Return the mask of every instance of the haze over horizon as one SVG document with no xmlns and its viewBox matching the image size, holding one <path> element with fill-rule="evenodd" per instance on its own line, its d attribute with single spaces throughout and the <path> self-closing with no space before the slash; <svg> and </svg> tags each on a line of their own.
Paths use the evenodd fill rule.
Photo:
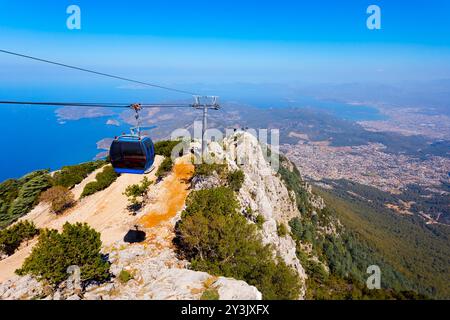
<svg viewBox="0 0 450 320">
<path fill-rule="evenodd" d="M 198 1 L 194 3 L 155 1 L 150 2 L 136 1 L 125 7 L 105 2 L 76 1 L 81 8 L 82 30 L 68 30 L 66 26 L 66 9 L 74 1 L 28 3 L 22 0 L 11 2 L 0 0 L 0 36 L 2 49 L 9 50 L 153 82 L 176 84 L 191 88 L 225 83 L 231 86 L 240 83 L 280 83 L 294 85 L 316 83 L 371 83 L 398 84 L 406 81 L 426 82 L 450 78 L 450 26 L 446 21 L 450 6 L 446 1 L 434 0 L 432 7 L 429 1 L 347 1 L 333 8 L 330 1 L 319 1 L 313 4 L 301 4 L 296 1 L 285 1 L 283 6 L 253 1 L 217 3 Z M 56 97 L 61 90 L 96 88 L 117 91 L 136 88 L 114 81 L 0 54 L 0 84 L 4 89 L 2 95 L 13 97 L 12 92 L 16 91 L 39 95 L 36 89 Z M 368 30 L 366 26 L 367 7 L 374 3 L 380 6 L 382 15 L 382 30 Z"/>
</svg>

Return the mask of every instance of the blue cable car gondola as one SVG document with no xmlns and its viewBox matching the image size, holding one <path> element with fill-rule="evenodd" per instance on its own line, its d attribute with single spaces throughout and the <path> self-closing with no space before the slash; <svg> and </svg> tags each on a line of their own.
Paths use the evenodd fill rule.
<svg viewBox="0 0 450 320">
<path fill-rule="evenodd" d="M 143 174 L 150 170 L 154 164 L 155 154 L 154 144 L 150 138 L 131 135 L 123 135 L 113 140 L 110 150 L 110 160 L 113 167 L 117 173 L 121 174 L 125 173 L 128 174 Z"/>
<path fill-rule="evenodd" d="M 123 135 L 114 139 L 110 148 L 110 160 L 113 167 L 118 174 L 144 174 L 152 168 L 155 158 L 155 150 L 153 142 L 149 137 L 141 136 L 141 130 L 139 113 L 142 109 L 141 104 L 134 104 L 130 106 L 135 112 L 135 117 L 137 122 L 137 126 L 131 129 L 131 135 Z"/>
</svg>

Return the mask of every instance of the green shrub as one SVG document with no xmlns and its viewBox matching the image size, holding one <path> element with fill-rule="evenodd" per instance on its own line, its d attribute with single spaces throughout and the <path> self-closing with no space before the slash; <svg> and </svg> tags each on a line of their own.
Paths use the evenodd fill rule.
<svg viewBox="0 0 450 320">
<path fill-rule="evenodd" d="M 62 186 L 71 189 L 76 185 L 80 183 L 91 173 L 102 166 L 105 165 L 105 161 L 93 161 L 95 162 L 90 162 L 72 166 L 67 166 L 63 167 L 60 171 L 55 173 L 53 178 L 54 180 L 54 185 L 58 186 Z"/>
<path fill-rule="evenodd" d="M 73 193 L 65 187 L 61 186 L 56 186 L 47 190 L 41 194 L 40 199 L 42 202 L 47 203 L 51 205 L 51 209 L 54 213 L 59 214 L 63 213 L 67 209 L 73 205 L 75 201 Z"/>
<path fill-rule="evenodd" d="M 215 164 L 217 163 L 210 164 L 206 163 L 203 163 L 196 165 L 195 168 L 194 176 L 201 177 L 207 177 L 212 175 L 216 173 L 220 176 L 218 177 L 223 177 L 227 172 L 227 165 L 225 164 Z"/>
<path fill-rule="evenodd" d="M 277 233 L 279 237 L 286 237 L 288 233 L 288 231 L 286 225 L 284 223 L 280 223 L 278 224 L 277 225 Z"/>
<path fill-rule="evenodd" d="M 19 197 L 12 202 L 12 203 L 8 211 L 8 216 L 12 219 L 9 221 L 13 222 L 15 217 L 16 220 L 17 219 L 23 216 L 31 210 L 35 201 L 34 197 L 27 198 Z"/>
<path fill-rule="evenodd" d="M 300 288 L 298 276 L 294 270 L 289 267 L 281 260 L 276 261 L 272 260 L 272 249 L 268 246 L 264 246 L 259 235 L 256 231 L 256 226 L 248 223 L 244 217 L 237 212 L 238 204 L 232 189 L 222 187 L 214 189 L 204 190 L 191 193 L 187 201 L 187 206 L 182 215 L 182 220 L 176 225 L 177 235 L 176 244 L 181 255 L 190 260 L 192 269 L 208 272 L 212 275 L 230 277 L 246 281 L 250 284 L 255 286 L 262 292 L 265 299 L 297 299 Z"/>
<path fill-rule="evenodd" d="M 233 172 L 230 172 L 227 177 L 227 183 L 229 187 L 233 190 L 237 192 L 239 192 L 245 180 L 245 175 L 243 171 L 241 170 L 237 170 Z"/>
<path fill-rule="evenodd" d="M 11 217 L 8 213 L 12 203 L 18 196 L 21 185 L 18 181 L 14 179 L 9 179 L 11 180 L 7 180 L 0 184 L 0 229 L 8 225 L 11 219 Z"/>
<path fill-rule="evenodd" d="M 0 200 L 4 202 L 2 203 L 8 204 L 18 197 L 19 192 L 21 184 L 18 181 L 14 179 L 9 179 L 11 180 L 7 180 L 0 184 Z M 4 209 L 0 211 L 0 214 L 5 213 L 8 211 Z"/>
<path fill-rule="evenodd" d="M 82 195 L 81 193 L 81 198 L 86 197 L 93 194 L 101 190 L 98 187 L 97 181 L 96 183 L 94 180 L 94 182 L 87 183 L 83 190 Z"/>
<path fill-rule="evenodd" d="M 100 233 L 91 228 L 86 224 L 77 223 L 73 224 L 66 223 L 63 227 L 62 233 L 52 230 L 45 230 L 41 232 L 38 243 L 33 249 L 31 254 L 25 261 L 21 269 L 15 271 L 20 275 L 30 274 L 55 286 L 68 278 L 67 267 L 75 265 L 81 268 L 81 281 L 87 281 L 91 280 L 100 281 L 105 281 L 109 276 L 109 263 L 104 260 L 100 252 L 102 244 L 100 238 Z"/>
<path fill-rule="evenodd" d="M 263 275 L 259 286 L 265 300 L 294 300 L 298 299 L 301 286 L 300 287 L 299 275 L 278 256 L 276 263 L 270 259 L 262 266 L 260 271 Z M 257 284 L 254 285 L 258 287 Z"/>
<path fill-rule="evenodd" d="M 206 301 L 208 300 L 213 301 L 221 299 L 217 288 L 207 288 L 203 293 L 200 299 L 200 300 L 204 300 Z"/>
<path fill-rule="evenodd" d="M 265 221 L 264 217 L 260 214 L 256 217 L 256 221 L 255 222 L 259 229 L 262 229 L 263 227 L 263 223 L 264 225 Z"/>
<path fill-rule="evenodd" d="M 81 197 L 85 197 L 96 193 L 100 191 L 104 190 L 117 180 L 118 176 L 118 175 L 114 170 L 112 166 L 106 166 L 103 170 L 102 172 L 98 173 L 96 177 L 96 181 L 88 183 L 85 187 L 82 193 Z"/>
<path fill-rule="evenodd" d="M 293 191 L 295 194 L 295 198 L 298 209 L 303 214 L 309 213 L 312 209 L 309 198 L 310 197 L 308 192 L 304 186 L 304 183 L 297 167 L 291 163 L 289 161 L 286 157 L 280 155 L 280 165 L 278 173 L 289 191 Z"/>
<path fill-rule="evenodd" d="M 37 170 L 25 175 L 18 180 L 21 185 L 22 185 L 36 178 L 48 175 L 50 171 L 51 170 Z"/>
<path fill-rule="evenodd" d="M 21 221 L 13 226 L 1 231 L 0 232 L 0 252 L 2 252 L 9 256 L 9 255 L 13 255 L 17 248 L 19 248 L 22 242 L 29 240 L 35 237 L 40 231 L 35 227 L 34 223 L 27 221 Z"/>
<path fill-rule="evenodd" d="M 103 170 L 103 171 L 98 174 L 97 173 L 96 180 L 100 187 L 100 188 L 105 189 L 111 185 L 111 184 L 117 180 L 118 176 L 118 175 L 115 171 L 112 166 L 106 166 Z"/>
<path fill-rule="evenodd" d="M 37 176 L 30 180 L 24 183 L 19 192 L 18 198 L 22 198 L 32 205 L 38 203 L 38 198 L 42 191 L 46 190 L 52 186 L 52 181 L 50 176 L 46 173 L 41 175 Z"/>
<path fill-rule="evenodd" d="M 142 180 L 141 184 L 137 184 L 128 186 L 123 194 L 128 197 L 128 201 L 129 201 L 131 207 L 140 207 L 145 204 L 148 200 L 148 193 L 149 187 L 154 183 L 151 181 L 146 177 L 145 176 L 143 180 Z"/>
<path fill-rule="evenodd" d="M 219 215 L 225 215 L 236 214 L 238 207 L 238 202 L 232 190 L 225 187 L 221 187 L 212 189 L 201 190 L 191 193 L 186 202 L 186 208 L 181 215 L 185 217 L 195 213 L 199 213 L 208 218 L 213 218 Z"/>
<path fill-rule="evenodd" d="M 173 148 L 175 148 L 180 142 L 180 140 L 173 141 L 167 140 L 165 141 L 160 141 L 156 143 L 155 144 L 155 154 L 166 157 L 167 158 L 171 158 Z"/>
<path fill-rule="evenodd" d="M 7 221 L 9 217 L 8 212 L 9 207 L 10 203 L 2 200 L 1 198 L 0 201 L 0 231 L 2 227 L 4 227 L 5 220 Z"/>
<path fill-rule="evenodd" d="M 156 175 L 158 178 L 162 178 L 169 174 L 172 170 L 173 166 L 174 165 L 172 160 L 171 157 L 166 157 L 162 162 L 159 167 L 156 173 Z"/>
<path fill-rule="evenodd" d="M 52 180 L 47 170 L 40 170 L 29 174 L 17 180 L 8 180 L 0 186 L 0 192 L 2 192 L 2 196 L 0 200 L 0 228 L 5 227 L 12 223 L 32 210 L 34 206 L 38 203 L 38 199 L 42 191 L 44 191 L 52 186 Z"/>
<path fill-rule="evenodd" d="M 122 270 L 119 274 L 118 278 L 120 282 L 124 284 L 130 281 L 133 277 L 131 273 L 125 270 Z"/>
</svg>

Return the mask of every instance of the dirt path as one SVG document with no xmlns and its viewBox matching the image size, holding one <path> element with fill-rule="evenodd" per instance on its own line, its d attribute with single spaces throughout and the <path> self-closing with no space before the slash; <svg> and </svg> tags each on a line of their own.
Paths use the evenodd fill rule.
<svg viewBox="0 0 450 320">
<path fill-rule="evenodd" d="M 194 170 L 194 166 L 188 162 L 189 158 L 185 157 L 177 160 L 174 166 L 172 173 L 161 183 L 155 196 L 156 201 L 146 208 L 146 213 L 139 220 L 139 224 L 146 233 L 146 242 L 160 249 L 163 249 L 172 247 L 172 240 L 174 237 L 174 220 L 184 207 L 186 199 L 189 194 L 189 181 L 193 174 Z"/>
<path fill-rule="evenodd" d="M 172 174 L 167 177 L 162 183 L 160 188 L 162 192 L 158 196 L 158 201 L 154 203 L 149 213 L 144 216 L 140 219 L 140 223 L 146 228 L 151 228 L 157 226 L 162 222 L 171 220 L 183 207 L 187 196 L 189 192 L 189 180 L 192 176 L 194 169 L 193 165 L 186 162 L 186 158 L 179 161 L 174 165 Z"/>
</svg>

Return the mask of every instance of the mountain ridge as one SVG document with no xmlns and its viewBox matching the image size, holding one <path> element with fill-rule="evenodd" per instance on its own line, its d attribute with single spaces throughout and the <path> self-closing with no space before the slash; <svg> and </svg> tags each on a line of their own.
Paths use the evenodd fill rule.
<svg viewBox="0 0 450 320">
<path fill-rule="evenodd" d="M 65 222 L 88 222 L 100 231 L 103 243 L 102 252 L 108 254 L 112 277 L 107 283 L 94 283 L 87 286 L 82 293 L 71 295 L 64 283 L 49 292 L 47 287 L 27 276 L 13 276 L 14 269 L 19 267 L 37 240 L 32 240 L 29 245 L 21 248 L 12 256 L 0 261 L 0 299 L 29 299 L 39 297 L 54 299 L 200 299 L 207 292 L 220 299 L 262 299 L 261 291 L 244 281 L 191 269 L 197 263 L 181 258 L 174 240 L 177 236 L 176 229 L 179 222 L 186 218 L 187 199 L 198 191 L 230 186 L 228 181 L 230 173 L 243 172 L 243 179 L 234 192 L 237 200 L 239 216 L 244 217 L 247 224 L 256 226 L 257 237 L 261 237 L 261 245 L 270 247 L 272 258 L 283 271 L 295 275 L 295 293 L 289 295 L 298 299 L 363 298 L 415 298 L 414 294 L 399 294 L 390 289 L 372 292 L 364 288 L 365 260 L 357 260 L 355 265 L 344 227 L 338 217 L 330 212 L 322 198 L 314 193 L 312 186 L 302 180 L 300 173 L 292 162 L 280 154 L 280 169 L 277 173 L 271 168 L 257 139 L 247 132 L 237 132 L 221 141 L 209 143 L 209 154 L 224 161 L 228 178 L 220 173 L 219 167 L 213 167 L 207 175 L 197 176 L 198 167 L 192 166 L 189 155 L 177 159 L 170 174 L 159 179 L 154 175 L 164 158 L 158 156 L 155 170 L 146 176 L 154 183 L 148 193 L 149 203 L 132 215 L 129 210 L 124 192 L 129 185 L 139 183 L 143 177 L 122 175 L 106 189 L 78 201 L 76 205 L 61 216 L 56 216 L 49 211 L 49 206 L 41 203 L 20 221 L 31 219 L 40 228 L 61 228 Z M 133 230 L 145 233 L 146 240 L 141 243 L 124 243 L 124 236 Z M 95 178 L 99 168 L 71 190 L 78 199 L 84 186 Z M 119 276 L 124 273 L 133 275 L 128 282 L 122 283 Z M 199 143 L 195 142 L 190 145 L 195 150 Z M 5 266 L 12 261 L 7 273 Z"/>
</svg>

